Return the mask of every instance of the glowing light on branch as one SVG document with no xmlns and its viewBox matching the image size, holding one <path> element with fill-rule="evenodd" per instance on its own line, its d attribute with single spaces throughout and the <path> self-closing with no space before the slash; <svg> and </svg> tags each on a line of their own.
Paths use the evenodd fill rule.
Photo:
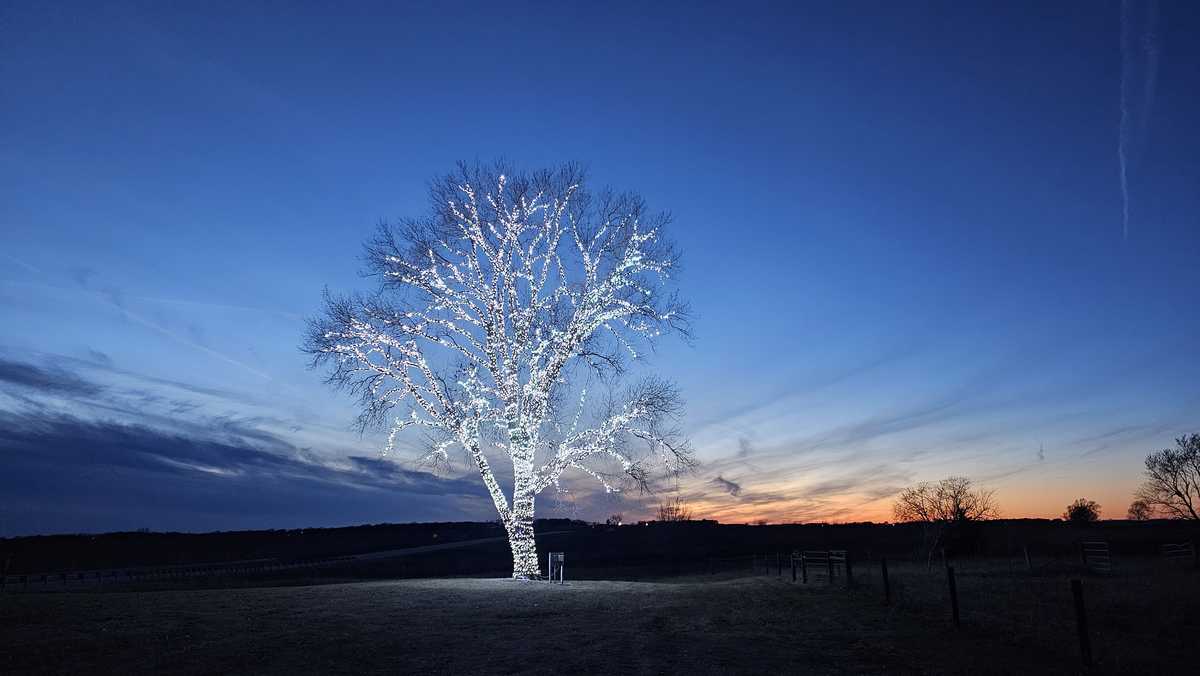
<svg viewBox="0 0 1200 676">
<path fill-rule="evenodd" d="M 584 415 L 589 400 L 586 380 L 594 377 L 611 389 L 627 358 L 638 360 L 639 346 L 671 330 L 687 331 L 687 308 L 663 289 L 675 264 L 675 253 L 660 234 L 667 217 L 648 214 L 639 198 L 627 195 L 587 195 L 580 187 L 578 173 L 568 168 L 555 174 L 492 178 L 488 190 L 471 185 L 487 179 L 485 171 L 465 171 L 461 182 L 435 187 L 435 214 L 428 224 L 399 231 L 385 227 L 367 246 L 369 272 L 381 278 L 385 293 L 368 297 L 329 297 L 324 318 L 314 322 L 306 348 L 320 361 L 332 364 L 331 382 L 355 392 L 364 404 L 363 424 L 391 419 L 385 453 L 393 452 L 403 430 L 421 427 L 430 439 L 428 462 L 447 463 L 449 448 L 460 445 L 480 475 L 508 534 L 516 578 L 540 575 L 533 533 L 536 496 L 573 470 L 598 480 L 606 491 L 620 491 L 622 480 L 647 485 L 649 461 L 660 460 L 673 469 L 693 462 L 687 444 L 670 425 L 680 406 L 673 386 L 652 378 L 601 402 L 592 415 Z M 507 494 L 501 487 L 487 456 L 500 452 L 512 465 L 513 487 Z M 559 423 L 561 393 L 584 380 L 570 425 Z"/>
</svg>

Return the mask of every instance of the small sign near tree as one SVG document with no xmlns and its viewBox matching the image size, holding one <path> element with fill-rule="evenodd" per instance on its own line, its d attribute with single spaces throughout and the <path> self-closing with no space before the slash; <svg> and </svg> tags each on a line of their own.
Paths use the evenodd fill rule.
<svg viewBox="0 0 1200 676">
<path fill-rule="evenodd" d="M 561 552 L 552 552 L 547 554 L 547 560 L 548 580 L 553 582 L 557 576 L 560 585 L 565 582 L 565 553 Z"/>
</svg>

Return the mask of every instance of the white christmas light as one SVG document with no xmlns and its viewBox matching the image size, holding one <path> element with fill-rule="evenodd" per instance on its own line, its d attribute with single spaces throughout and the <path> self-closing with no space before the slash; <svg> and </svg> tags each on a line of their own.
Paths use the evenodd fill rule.
<svg viewBox="0 0 1200 676">
<path fill-rule="evenodd" d="M 674 469 L 691 463 L 690 450 L 667 426 L 679 403 L 671 385 L 651 379 L 606 402 L 587 429 L 581 429 L 588 392 L 583 386 L 570 425 L 558 424 L 560 393 L 592 372 L 609 385 L 622 368 L 622 354 L 638 359 L 637 341 L 650 341 L 668 330 L 686 330 L 686 307 L 662 292 L 675 255 L 659 234 L 665 218 L 648 216 L 636 196 L 586 196 L 569 172 L 535 178 L 496 176 L 494 190 L 482 195 L 466 180 L 435 214 L 434 224 L 405 231 L 399 239 L 387 228 L 368 247 L 368 263 L 397 297 L 329 298 L 326 316 L 314 323 L 306 349 L 334 366 L 330 381 L 353 390 L 364 402 L 363 422 L 380 419 L 397 405 L 408 409 L 393 420 L 384 453 L 393 451 L 400 431 L 421 426 L 432 435 L 428 461 L 445 462 L 450 446 L 461 446 L 480 475 L 505 528 L 513 554 L 513 577 L 530 578 L 540 574 L 533 532 L 536 496 L 572 468 L 599 481 L 607 491 L 619 491 L 618 476 L 647 485 L 647 460 L 658 457 Z M 509 495 L 500 487 L 484 449 L 494 449 L 506 455 L 512 464 L 513 486 Z M 643 441 L 653 453 L 635 456 L 632 446 Z"/>
</svg>

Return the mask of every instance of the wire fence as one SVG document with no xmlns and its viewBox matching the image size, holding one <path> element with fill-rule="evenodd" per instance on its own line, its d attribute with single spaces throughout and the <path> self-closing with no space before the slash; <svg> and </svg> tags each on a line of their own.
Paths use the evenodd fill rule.
<svg viewBox="0 0 1200 676">
<path fill-rule="evenodd" d="M 1195 588 L 1200 561 L 1195 541 L 1162 544 L 1158 556 L 1115 556 L 1106 541 L 1086 540 L 1076 543 L 1080 558 L 1073 562 L 1060 556 L 1040 558 L 1025 545 L 1012 558 L 943 559 L 941 565 L 931 566 L 915 557 L 890 560 L 886 557 L 854 556 L 847 550 L 799 550 L 751 556 L 753 575 L 781 578 L 789 584 L 834 590 L 842 589 L 869 596 L 877 594 L 881 605 L 902 604 L 921 613 L 942 613 L 956 630 L 968 624 L 987 633 L 1001 631 L 1033 643 L 1073 638 L 1081 666 L 1087 673 L 1106 655 L 1109 666 L 1120 659 L 1112 657 L 1120 648 L 1115 638 L 1128 638 L 1123 630 L 1119 635 L 1111 632 L 1112 627 L 1126 628 L 1131 621 L 1130 608 L 1148 609 L 1169 615 L 1155 623 L 1142 618 L 1149 634 L 1177 624 L 1179 618 L 1167 610 L 1179 589 Z"/>
<path fill-rule="evenodd" d="M 582 561 L 578 570 L 589 578 L 607 574 L 651 578 L 701 574 L 726 576 L 771 575 L 804 584 L 853 585 L 856 577 L 866 576 L 885 584 L 886 575 L 873 568 L 888 560 L 869 554 L 854 556 L 846 549 L 797 549 L 787 552 L 704 557 L 700 559 L 676 557 L 667 561 L 644 562 L 593 569 Z M 163 583 L 242 578 L 281 577 L 324 570 L 362 568 L 383 557 L 369 554 L 292 560 L 256 559 L 210 563 L 44 572 L 0 575 L 0 592 L 82 589 L 145 583 Z M 1114 556 L 1106 541 L 1089 540 L 1078 543 L 1079 561 L 1077 573 L 1108 575 L 1121 570 L 1121 558 Z M 1040 558 L 1027 547 L 1022 547 L 1018 555 L 1007 559 L 1008 572 L 1023 571 L 1032 574 L 1071 572 L 1060 558 Z M 1159 559 L 1175 568 L 1200 568 L 1200 549 L 1191 541 L 1161 544 Z M 411 573 L 400 577 L 473 574 L 480 571 L 467 568 L 450 569 L 436 565 L 413 565 Z M 892 558 L 892 565 L 917 565 L 916 556 L 909 558 Z M 394 562 L 391 568 L 381 571 L 380 578 L 401 572 Z M 940 568 L 949 565 L 943 558 Z"/>
</svg>

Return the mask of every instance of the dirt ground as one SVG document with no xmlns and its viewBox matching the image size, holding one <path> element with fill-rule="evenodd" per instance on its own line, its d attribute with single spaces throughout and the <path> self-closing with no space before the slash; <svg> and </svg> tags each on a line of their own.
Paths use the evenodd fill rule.
<svg viewBox="0 0 1200 676">
<path fill-rule="evenodd" d="M 885 608 L 876 588 L 867 583 L 853 593 L 833 586 L 789 584 L 786 575 L 717 580 L 697 578 L 679 582 L 570 581 L 565 585 L 497 579 L 436 579 L 234 589 L 6 594 L 0 597 L 0 672 L 103 673 L 536 673 L 1073 673 L 1079 671 L 1078 645 L 1014 640 L 1012 635 L 979 622 L 955 630 L 944 613 L 898 602 Z"/>
</svg>

